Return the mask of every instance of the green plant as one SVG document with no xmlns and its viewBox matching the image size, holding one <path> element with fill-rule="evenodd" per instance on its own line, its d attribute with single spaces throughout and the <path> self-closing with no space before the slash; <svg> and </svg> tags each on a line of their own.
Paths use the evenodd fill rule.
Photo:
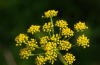
<svg viewBox="0 0 100 65">
<path fill-rule="evenodd" d="M 34 62 L 38 65 L 42 65 L 45 64 L 45 63 L 48 59 L 51 64 L 53 64 L 57 59 L 56 60 L 57 56 L 61 57 L 59 58 L 63 63 L 65 65 L 72 64 L 74 60 L 75 61 L 76 60 L 74 55 L 73 57 L 73 54 L 67 53 L 64 55 L 63 55 L 58 51 L 63 50 L 69 51 L 67 50 L 72 48 L 70 47 L 73 47 L 77 45 L 80 46 L 80 45 L 84 47 L 85 49 L 87 45 L 88 48 L 89 46 L 89 39 L 86 38 L 83 33 L 81 37 L 80 35 L 77 40 L 77 44 L 73 45 L 68 41 L 68 40 L 78 32 L 81 30 L 82 33 L 85 30 L 83 29 L 88 29 L 88 27 L 84 25 L 86 24 L 84 23 L 83 23 L 80 21 L 74 25 L 74 27 L 77 32 L 75 33 L 69 28 L 68 27 L 68 23 L 66 21 L 62 20 L 60 20 L 56 21 L 55 26 L 58 26 L 60 31 L 59 34 L 54 34 L 54 27 L 52 17 L 57 16 L 58 11 L 52 10 L 47 10 L 49 11 L 45 12 L 45 16 L 41 16 L 44 18 L 50 18 L 50 21 L 52 22 L 45 23 L 42 28 L 44 32 L 48 32 L 49 34 L 49 36 L 43 36 L 41 39 L 36 32 L 40 32 L 39 28 L 42 26 L 36 25 L 31 25 L 29 29 L 26 31 L 29 33 L 35 34 L 39 37 L 40 41 L 39 44 L 40 42 L 41 47 L 39 47 L 36 41 L 36 39 L 31 39 L 31 41 L 28 40 L 29 37 L 25 34 L 18 34 L 20 35 L 16 37 L 15 40 L 16 42 L 17 40 L 17 42 L 16 46 L 20 45 L 20 47 L 22 43 L 26 44 L 26 48 L 21 49 L 20 52 L 21 58 L 24 59 L 24 58 L 28 59 L 29 56 L 32 56 L 37 55 L 36 62 Z M 35 50 L 35 48 L 38 48 L 43 50 L 47 52 L 43 53 L 37 54 L 33 54 L 30 52 Z M 65 37 L 61 40 L 62 37 L 60 36 L 64 36 Z M 51 33 L 52 31 L 52 35 Z M 69 39 L 66 39 L 67 38 Z"/>
</svg>

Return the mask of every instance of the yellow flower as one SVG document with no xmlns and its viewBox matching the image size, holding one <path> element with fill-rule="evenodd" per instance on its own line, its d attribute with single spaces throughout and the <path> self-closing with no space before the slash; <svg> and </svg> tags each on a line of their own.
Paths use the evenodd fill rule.
<svg viewBox="0 0 100 65">
<path fill-rule="evenodd" d="M 51 51 L 56 51 L 57 44 L 53 42 L 47 42 L 47 43 L 44 48 L 44 50 Z"/>
<path fill-rule="evenodd" d="M 86 27 L 85 24 L 86 23 L 81 23 L 81 21 L 78 22 L 80 23 L 75 24 L 74 27 L 77 31 L 78 33 L 80 29 L 81 31 L 81 32 L 85 30 L 83 29 L 88 29 L 87 25 Z"/>
<path fill-rule="evenodd" d="M 24 58 L 28 59 L 29 55 L 27 54 L 31 54 L 31 50 L 28 49 L 28 48 L 24 48 L 20 50 L 20 54 L 18 55 L 23 56 L 20 58 L 24 59 Z"/>
<path fill-rule="evenodd" d="M 41 47 L 44 47 L 46 44 L 49 39 L 50 41 L 49 36 L 45 36 L 41 38 L 40 43 Z"/>
<path fill-rule="evenodd" d="M 51 22 L 48 22 L 48 26 L 47 23 L 44 24 L 42 30 L 43 28 L 44 33 L 45 31 L 48 32 L 50 31 L 51 33 L 51 29 L 52 31 L 54 24 L 53 26 Z"/>
<path fill-rule="evenodd" d="M 20 47 L 21 45 L 21 43 L 24 42 L 25 44 L 26 40 L 27 42 L 29 37 L 25 34 L 19 34 L 15 39 L 16 42 L 19 43 Z M 15 45 L 18 46 L 18 44 Z"/>
<path fill-rule="evenodd" d="M 31 41 L 28 41 L 27 46 L 26 44 L 27 48 L 28 48 L 33 51 L 35 50 L 35 47 L 38 47 L 37 43 L 35 39 L 31 39 Z"/>
<path fill-rule="evenodd" d="M 84 36 L 84 34 L 81 35 L 83 36 L 79 36 L 77 40 L 77 43 L 79 47 L 80 45 L 84 47 L 85 49 L 87 45 L 88 48 L 89 46 L 89 39 L 86 39 L 88 38 Z"/>
<path fill-rule="evenodd" d="M 62 31 L 62 35 L 66 35 L 65 36 L 66 39 L 68 35 L 69 38 L 69 36 L 73 36 L 73 32 L 74 33 L 70 28 L 66 27 L 67 28 L 63 28 Z"/>
<path fill-rule="evenodd" d="M 47 42 L 47 43 L 44 48 L 45 51 L 46 49 L 46 53 L 45 53 L 47 60 L 50 60 L 49 63 L 53 64 L 55 59 L 56 61 L 57 59 L 56 60 L 57 56 L 57 52 L 56 54 L 57 48 L 56 49 L 57 45 L 57 44 L 53 42 Z"/>
<path fill-rule="evenodd" d="M 60 21 L 56 21 L 55 26 L 56 26 L 60 27 L 60 31 L 62 28 L 66 28 L 68 24 L 67 23 L 67 22 L 63 20 L 58 20 Z"/>
<path fill-rule="evenodd" d="M 76 57 L 69 53 L 65 53 L 67 54 L 63 56 L 64 58 L 67 62 L 67 63 L 72 64 L 74 60 L 75 61 L 77 59 L 73 59 Z"/>
<path fill-rule="evenodd" d="M 67 52 L 69 48 L 70 49 L 72 44 L 70 42 L 62 40 L 61 42 L 61 39 L 59 43 L 56 44 L 60 44 L 60 47 L 58 47 L 62 50 L 66 50 Z"/>
<path fill-rule="evenodd" d="M 49 10 L 43 14 L 45 14 L 45 16 L 42 16 L 42 18 L 45 17 L 47 18 L 57 16 L 58 11 L 53 10 Z"/>
<path fill-rule="evenodd" d="M 38 65 L 42 65 L 45 64 L 46 58 L 43 57 L 45 56 L 40 55 L 36 57 L 38 58 L 35 59 L 35 63 Z"/>
<path fill-rule="evenodd" d="M 60 41 L 58 40 L 62 37 L 57 35 L 59 34 L 56 34 L 56 37 L 54 34 L 51 38 L 51 40 L 58 42 Z"/>
<path fill-rule="evenodd" d="M 34 34 L 34 32 L 40 32 L 39 28 L 42 26 L 32 25 L 31 25 L 29 29 L 28 28 L 27 32 L 30 33 Z"/>
<path fill-rule="evenodd" d="M 57 53 L 52 51 L 48 51 L 47 50 L 46 55 L 45 59 L 46 57 L 48 61 L 49 59 L 49 63 L 53 64 L 55 60 L 56 62 L 57 58 L 56 60 L 57 56 Z"/>
</svg>

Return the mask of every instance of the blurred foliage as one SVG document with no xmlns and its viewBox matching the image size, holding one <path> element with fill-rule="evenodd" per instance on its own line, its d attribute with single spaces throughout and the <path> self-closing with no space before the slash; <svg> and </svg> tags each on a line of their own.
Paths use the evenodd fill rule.
<svg viewBox="0 0 100 65">
<path fill-rule="evenodd" d="M 75 65 L 100 65 L 100 44 L 99 40 L 100 34 L 100 0 L 0 0 L 0 65 L 8 65 L 6 60 L 4 56 L 5 47 L 10 50 L 12 54 L 17 65 L 35 65 L 35 60 L 36 56 L 29 57 L 29 59 L 28 60 L 24 59 L 20 59 L 19 52 L 20 54 L 20 49 L 24 48 L 26 46 L 24 45 L 16 47 L 15 44 L 16 44 L 15 39 L 15 37 L 22 33 L 26 34 L 27 33 L 27 29 L 33 24 L 33 25 L 37 25 L 37 24 L 42 26 L 45 22 L 49 22 L 51 20 L 44 18 L 40 17 L 45 14 L 44 13 L 44 12 L 50 10 L 55 9 L 53 10 L 58 10 L 58 16 L 53 18 L 54 24 L 56 20 L 62 19 L 67 21 L 69 25 L 68 27 L 70 27 L 73 31 L 74 29 L 74 24 L 80 21 L 85 22 L 89 29 L 84 31 L 83 33 L 86 35 L 89 40 L 90 38 L 90 47 L 85 49 L 82 48 L 84 47 L 79 47 L 77 46 L 72 48 L 67 52 L 70 52 L 74 55 L 76 56 L 76 61 L 72 64 Z M 76 44 L 76 40 L 78 36 L 82 34 L 82 33 L 79 33 L 70 39 L 70 41 L 72 44 Z M 44 32 L 43 32 L 41 27 L 41 32 L 37 34 L 41 37 L 49 34 Z M 28 36 L 31 38 L 36 38 L 39 43 L 39 40 L 36 35 L 32 35 L 28 33 Z M 55 61 L 54 65 L 63 65 L 59 59 L 57 60 L 59 61 Z M 44 52 L 42 51 L 37 49 L 37 50 L 32 53 L 35 53 Z M 59 31 L 57 27 L 55 27 L 55 33 L 58 33 Z M 67 51 L 61 51 L 62 54 L 65 54 L 66 52 Z M 47 65 L 52 65 L 48 63 L 47 61 Z"/>
</svg>

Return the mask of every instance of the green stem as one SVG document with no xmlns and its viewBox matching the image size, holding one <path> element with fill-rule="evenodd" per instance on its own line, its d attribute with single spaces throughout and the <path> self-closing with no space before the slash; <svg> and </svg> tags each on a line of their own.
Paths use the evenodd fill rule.
<svg viewBox="0 0 100 65">
<path fill-rule="evenodd" d="M 53 21 L 51 16 L 50 19 L 50 20 L 52 24 L 53 25 Z M 53 36 L 54 34 L 54 27 L 53 27 L 52 32 Z"/>
<path fill-rule="evenodd" d="M 51 39 L 51 35 L 49 30 L 49 35 Z"/>
<path fill-rule="evenodd" d="M 45 48 L 39 47 L 35 47 L 39 49 L 43 49 Z"/>
<path fill-rule="evenodd" d="M 27 44 L 27 42 L 23 43 L 26 44 Z"/>
<path fill-rule="evenodd" d="M 62 55 L 62 54 L 57 51 L 58 55 L 58 56 L 64 65 L 68 65 L 64 59 Z"/>
<path fill-rule="evenodd" d="M 39 37 L 40 41 L 41 39 L 37 33 L 35 31 L 35 34 Z"/>
<path fill-rule="evenodd" d="M 40 55 L 44 54 L 46 53 L 42 53 L 38 54 L 28 54 L 29 56 Z"/>
<path fill-rule="evenodd" d="M 76 45 L 72 45 L 71 47 L 77 46 L 79 44 L 74 44 Z"/>
<path fill-rule="evenodd" d="M 65 40 L 65 37 L 62 39 Z"/>
<path fill-rule="evenodd" d="M 45 49 L 40 47 L 39 47 L 35 47 L 39 49 Z M 40 41 L 41 39 L 37 33 L 35 34 L 39 37 Z"/>
<path fill-rule="evenodd" d="M 59 36 L 60 36 L 61 31 L 60 29 Z"/>
</svg>

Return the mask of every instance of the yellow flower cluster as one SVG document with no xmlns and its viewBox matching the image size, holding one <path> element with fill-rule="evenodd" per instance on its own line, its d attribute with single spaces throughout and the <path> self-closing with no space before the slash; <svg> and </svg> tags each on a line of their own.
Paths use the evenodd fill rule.
<svg viewBox="0 0 100 65">
<path fill-rule="evenodd" d="M 68 49 L 70 49 L 72 44 L 70 42 L 62 40 L 61 39 L 59 43 L 56 44 L 60 44 L 60 48 L 59 46 L 60 49 L 68 51 Z"/>
<path fill-rule="evenodd" d="M 18 55 L 23 56 L 20 58 L 24 59 L 24 58 L 28 59 L 29 55 L 30 53 L 31 55 L 31 50 L 27 48 L 24 48 L 20 50 L 20 54 Z"/>
<path fill-rule="evenodd" d="M 44 50 L 46 50 L 46 55 L 45 53 L 47 60 L 50 60 L 49 63 L 53 64 L 54 60 L 58 60 L 56 59 L 57 57 L 57 52 L 56 54 L 57 47 L 56 49 L 57 45 L 57 44 L 53 42 L 48 42 L 45 47 Z"/>
<path fill-rule="evenodd" d="M 29 29 L 26 31 L 29 33 L 35 34 L 33 33 L 37 31 L 40 32 L 39 28 L 42 26 L 32 25 L 31 25 Z"/>
<path fill-rule="evenodd" d="M 49 36 L 45 36 L 41 38 L 40 43 L 41 47 L 44 47 L 46 44 L 49 39 L 50 41 Z"/>
<path fill-rule="evenodd" d="M 17 42 L 16 46 L 18 46 L 18 42 L 21 47 L 21 43 L 24 42 L 25 44 L 26 40 L 27 42 L 29 37 L 25 34 L 19 34 L 15 39 L 16 43 Z"/>
<path fill-rule="evenodd" d="M 89 39 L 86 39 L 88 38 L 84 36 L 84 33 L 83 35 L 78 37 L 77 42 L 78 46 L 80 46 L 80 45 L 84 47 L 85 49 L 87 45 L 88 48 L 89 46 Z"/>
<path fill-rule="evenodd" d="M 85 24 L 86 23 L 81 23 L 81 21 L 78 22 L 80 23 L 75 24 L 74 27 L 77 31 L 78 33 L 80 29 L 81 31 L 81 32 L 85 30 L 83 29 L 88 29 L 87 25 L 86 27 Z"/>
<path fill-rule="evenodd" d="M 69 36 L 73 36 L 73 32 L 74 33 L 70 28 L 66 27 L 67 28 L 63 28 L 62 31 L 62 35 L 66 35 L 65 36 L 66 39 L 68 35 L 69 38 Z"/>
<path fill-rule="evenodd" d="M 56 51 L 56 48 L 57 44 L 53 42 L 47 42 L 46 47 L 45 45 L 44 50 L 50 51 L 54 51 L 52 50 Z"/>
<path fill-rule="evenodd" d="M 34 51 L 36 47 L 37 48 L 41 48 L 39 47 L 38 46 L 36 40 L 37 39 L 31 39 L 31 41 L 28 41 L 28 37 L 29 38 L 27 35 L 23 34 L 18 34 L 20 35 L 16 37 L 15 40 L 16 41 L 17 41 L 16 47 L 17 45 L 18 47 L 18 42 L 21 47 L 21 43 L 25 43 L 26 44 L 26 48 L 24 48 L 20 50 L 20 54 L 18 55 L 21 55 L 24 60 L 24 58 L 28 59 L 29 55 L 40 55 L 36 57 L 38 58 L 34 59 L 37 61 L 35 62 L 37 65 L 41 65 L 45 64 L 46 61 L 49 60 L 49 63 L 53 64 L 56 59 L 57 61 L 56 57 L 57 59 L 57 54 L 61 55 L 59 52 L 59 50 L 64 50 L 69 51 L 67 50 L 72 48 L 70 47 L 73 47 L 71 43 L 68 41 L 71 37 L 66 41 L 64 40 L 66 38 L 70 36 L 73 36 L 74 35 L 74 31 L 72 31 L 69 27 L 68 29 L 68 25 L 66 21 L 62 20 L 60 20 L 56 21 L 55 26 L 61 27 L 59 28 L 60 32 L 58 36 L 58 34 L 55 35 L 54 33 L 53 35 L 54 31 L 52 29 L 53 29 L 53 25 L 54 27 L 52 19 L 53 16 L 57 16 L 58 11 L 52 10 L 47 10 L 49 11 L 45 12 L 45 16 L 42 17 L 45 17 L 49 18 L 50 17 L 51 22 L 48 22 L 48 24 L 46 23 L 44 24 L 42 29 L 43 29 L 44 32 L 49 32 L 50 37 L 49 39 L 49 36 L 43 36 L 41 39 L 39 36 L 40 42 L 40 44 L 43 50 L 47 52 L 43 53 L 44 54 L 46 55 L 44 56 L 41 55 L 43 54 L 31 54 L 31 51 Z M 80 46 L 80 45 L 84 47 L 85 49 L 87 45 L 88 48 L 89 46 L 89 39 L 86 39 L 88 38 L 84 36 L 84 33 L 83 35 L 78 37 L 77 42 L 78 46 Z M 65 53 L 67 54 L 63 56 L 64 59 L 67 63 L 72 64 L 74 60 L 75 61 L 76 59 L 74 58 L 76 57 L 69 53 Z M 84 29 L 88 29 L 88 28 L 86 25 L 85 27 L 85 23 L 81 23 L 81 21 L 78 22 L 80 23 L 75 24 L 74 27 L 77 31 L 78 33 L 81 29 L 82 32 Z M 32 33 L 33 34 L 37 32 L 40 32 L 39 28 L 42 26 L 31 25 L 29 29 L 27 31 L 28 33 Z M 61 35 L 63 36 L 64 34 L 65 36 L 66 37 L 62 40 L 60 40 L 61 38 L 60 34 Z M 52 35 L 53 34 L 51 37 L 51 33 L 50 35 L 51 29 L 52 31 Z M 57 46 L 58 43 L 58 48 Z"/>
<path fill-rule="evenodd" d="M 42 30 L 43 28 L 44 33 L 45 31 L 48 32 L 50 31 L 51 33 L 51 29 L 52 31 L 54 24 L 53 26 L 51 22 L 48 22 L 48 26 L 47 23 L 44 24 Z"/>
<path fill-rule="evenodd" d="M 45 16 L 42 16 L 42 18 L 44 17 L 48 17 L 46 18 L 57 16 L 58 11 L 52 10 L 47 10 L 49 11 L 45 12 Z"/>
<path fill-rule="evenodd" d="M 58 20 L 60 21 L 56 21 L 55 26 L 56 26 L 60 27 L 60 31 L 62 28 L 66 28 L 68 24 L 67 23 L 67 22 L 63 20 Z"/>
<path fill-rule="evenodd" d="M 54 62 L 54 61 L 58 60 L 56 59 L 57 57 L 57 53 L 52 51 L 47 51 L 46 53 L 46 57 L 48 61 L 49 59 L 49 63 L 53 64 Z"/>
<path fill-rule="evenodd" d="M 40 43 L 41 47 L 44 47 L 44 50 L 47 52 L 45 53 L 46 57 L 44 58 L 48 58 L 45 60 L 51 60 L 49 62 L 53 64 L 55 59 L 56 61 L 57 59 L 56 60 L 57 54 L 56 52 L 57 48 L 56 49 L 57 45 L 57 44 L 53 42 L 47 42 L 50 40 L 48 36 L 44 36 L 46 37 L 42 37 Z"/>
<path fill-rule="evenodd" d="M 77 59 L 73 59 L 76 57 L 69 53 L 65 53 L 67 54 L 63 56 L 64 58 L 67 62 L 67 63 L 72 64 L 74 60 L 75 61 Z"/>
<path fill-rule="evenodd" d="M 27 60 L 29 56 L 29 54 L 30 54 L 32 53 L 30 52 L 35 50 L 35 47 L 38 47 L 37 43 L 35 39 L 31 39 L 31 41 L 27 41 L 26 48 L 24 48 L 20 50 L 20 54 L 18 55 L 22 56 L 20 57 L 24 59 L 26 57 Z"/>
<path fill-rule="evenodd" d="M 56 34 L 56 37 L 54 34 L 51 38 L 51 40 L 54 41 L 59 42 L 59 39 L 62 37 L 57 35 L 59 34 Z"/>
<path fill-rule="evenodd" d="M 43 57 L 45 56 L 40 55 L 36 57 L 38 58 L 35 59 L 36 62 L 34 62 L 38 65 L 42 65 L 45 64 L 46 58 Z"/>
<path fill-rule="evenodd" d="M 27 45 L 26 43 L 27 48 L 31 49 L 33 52 L 35 49 L 35 47 L 38 47 L 37 43 L 35 39 L 31 39 L 31 41 L 28 41 Z"/>
</svg>

